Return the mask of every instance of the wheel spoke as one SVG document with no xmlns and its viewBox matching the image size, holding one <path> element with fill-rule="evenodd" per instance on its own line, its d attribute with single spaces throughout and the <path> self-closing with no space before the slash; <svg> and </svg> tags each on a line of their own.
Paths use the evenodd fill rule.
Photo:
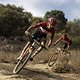
<svg viewBox="0 0 80 80">
<path fill-rule="evenodd" d="M 56 61 L 58 57 L 58 53 L 53 53 L 55 54 L 52 54 L 48 62 L 48 66 L 51 66 L 49 67 L 53 66 Z"/>
</svg>

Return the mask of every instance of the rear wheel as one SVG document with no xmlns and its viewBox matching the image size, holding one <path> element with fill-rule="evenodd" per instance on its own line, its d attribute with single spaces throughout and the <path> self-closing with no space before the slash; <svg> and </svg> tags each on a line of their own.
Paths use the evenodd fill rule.
<svg viewBox="0 0 80 80">
<path fill-rule="evenodd" d="M 25 56 L 22 57 L 18 62 L 15 67 L 13 71 L 13 73 L 19 73 L 21 70 L 25 65 L 26 63 L 27 65 L 27 63 L 30 58 L 32 54 L 33 53 L 28 51 Z"/>
<path fill-rule="evenodd" d="M 48 66 L 51 67 L 54 65 L 58 57 L 58 53 L 53 53 L 55 54 L 52 54 L 48 62 Z"/>
</svg>

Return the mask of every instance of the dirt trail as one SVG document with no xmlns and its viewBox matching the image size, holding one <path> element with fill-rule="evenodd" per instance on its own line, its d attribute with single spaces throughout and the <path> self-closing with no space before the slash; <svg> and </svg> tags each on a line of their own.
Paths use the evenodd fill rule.
<svg viewBox="0 0 80 80">
<path fill-rule="evenodd" d="M 33 65 L 30 64 L 26 66 L 25 67 L 22 71 L 21 69 L 21 72 L 18 74 L 13 74 L 12 71 L 15 65 L 16 64 L 4 63 L 0 63 L 0 80 L 80 80 L 80 74 L 70 73 L 71 74 L 65 73 L 67 74 L 61 74 L 55 73 L 49 70 L 51 69 L 45 64 L 35 64 L 37 65 L 31 64 Z"/>
</svg>

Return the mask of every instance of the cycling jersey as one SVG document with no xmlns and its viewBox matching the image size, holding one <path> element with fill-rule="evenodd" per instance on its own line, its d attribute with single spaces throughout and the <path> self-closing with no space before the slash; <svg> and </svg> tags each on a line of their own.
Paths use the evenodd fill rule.
<svg viewBox="0 0 80 80">
<path fill-rule="evenodd" d="M 49 23 L 47 22 L 41 22 L 39 23 L 33 27 L 38 29 L 37 30 L 36 32 L 35 32 L 30 40 L 30 42 L 33 42 L 33 39 L 35 39 L 39 41 L 43 38 L 47 39 L 46 38 L 47 34 L 50 33 L 52 34 L 50 35 L 54 35 L 55 33 L 54 27 L 50 28 L 48 28 Z M 56 23 L 55 22 L 55 24 L 56 24 Z"/>
<path fill-rule="evenodd" d="M 47 34 L 48 32 L 52 34 L 56 33 L 55 32 L 54 27 L 53 27 L 49 29 L 48 26 L 48 22 L 40 22 L 42 23 L 37 23 L 39 24 L 35 25 L 36 29 L 38 27 L 40 28 L 38 30 L 42 32 Z M 56 24 L 55 22 L 53 26 L 57 25 Z"/>
<path fill-rule="evenodd" d="M 69 45 L 73 44 L 72 43 L 72 40 L 67 37 L 67 34 L 63 34 L 60 39 L 61 40 L 62 40 Z"/>
</svg>

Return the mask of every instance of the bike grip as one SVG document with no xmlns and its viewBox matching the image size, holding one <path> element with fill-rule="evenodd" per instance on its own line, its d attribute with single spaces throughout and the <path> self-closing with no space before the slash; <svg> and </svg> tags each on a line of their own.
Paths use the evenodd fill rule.
<svg viewBox="0 0 80 80">
<path fill-rule="evenodd" d="M 30 34 L 26 29 L 25 34 L 25 35 L 29 37 L 30 35 Z"/>
</svg>

